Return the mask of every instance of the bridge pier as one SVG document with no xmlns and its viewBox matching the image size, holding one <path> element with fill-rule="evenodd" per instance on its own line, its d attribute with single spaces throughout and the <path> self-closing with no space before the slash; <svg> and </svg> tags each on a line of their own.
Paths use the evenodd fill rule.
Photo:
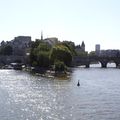
<svg viewBox="0 0 120 120">
<path fill-rule="evenodd" d="M 89 62 L 88 64 L 85 65 L 87 69 L 88 68 L 90 67 L 90 66 Z"/>
<path fill-rule="evenodd" d="M 107 62 L 101 62 L 101 67 L 103 68 L 107 68 Z"/>
<path fill-rule="evenodd" d="M 102 68 L 107 68 L 107 65 L 103 64 L 102 63 Z"/>
<path fill-rule="evenodd" d="M 115 62 L 116 66 L 116 68 L 118 68 L 120 64 L 117 62 Z"/>
</svg>

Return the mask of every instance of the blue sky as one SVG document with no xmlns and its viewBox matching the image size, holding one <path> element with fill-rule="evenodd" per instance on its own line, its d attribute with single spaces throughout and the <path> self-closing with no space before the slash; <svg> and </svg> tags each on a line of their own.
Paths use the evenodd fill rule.
<svg viewBox="0 0 120 120">
<path fill-rule="evenodd" d="M 120 49 L 120 0 L 0 0 L 0 41 L 5 40 L 11 40 L 15 37 L 20 35 L 24 35 L 31 36 L 33 40 L 36 38 L 40 38 L 40 34 L 42 29 L 44 36 L 44 38 L 49 37 L 58 37 L 59 41 L 65 40 L 69 40 L 74 41 L 76 45 L 81 43 L 84 39 L 84 41 L 86 45 L 86 50 L 90 51 L 95 49 L 95 44 L 99 44 L 101 45 L 101 49 Z"/>
</svg>

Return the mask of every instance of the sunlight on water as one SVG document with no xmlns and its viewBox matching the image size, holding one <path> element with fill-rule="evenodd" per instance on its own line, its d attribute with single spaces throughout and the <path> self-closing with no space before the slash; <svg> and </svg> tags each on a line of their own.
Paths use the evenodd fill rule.
<svg viewBox="0 0 120 120">
<path fill-rule="evenodd" d="M 102 69 L 98 66 L 94 65 L 90 69 L 80 68 L 74 68 L 70 79 L 66 80 L 60 80 L 49 78 L 43 78 L 39 76 L 31 75 L 26 72 L 10 70 L 0 70 L 0 119 L 3 120 L 111 120 L 120 120 L 120 82 L 119 77 L 120 69 L 112 68 L 110 67 L 106 69 Z M 81 87 L 77 87 L 77 83 L 79 79 Z"/>
</svg>

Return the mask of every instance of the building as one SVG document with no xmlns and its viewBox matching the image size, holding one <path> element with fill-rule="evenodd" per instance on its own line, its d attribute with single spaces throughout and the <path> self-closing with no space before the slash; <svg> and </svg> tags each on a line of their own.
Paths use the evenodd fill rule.
<svg viewBox="0 0 120 120">
<path fill-rule="evenodd" d="M 54 37 L 49 37 L 51 38 L 47 38 L 42 41 L 49 44 L 48 45 L 52 46 L 56 45 L 59 41 L 58 42 L 58 38 Z"/>
<path fill-rule="evenodd" d="M 98 55 L 100 54 L 100 44 L 96 44 L 95 47 L 95 54 Z"/>
<path fill-rule="evenodd" d="M 120 50 L 114 50 L 108 49 L 110 50 L 101 50 L 99 56 L 102 57 L 120 57 Z"/>
<path fill-rule="evenodd" d="M 15 37 L 13 41 L 12 39 L 12 41 L 13 55 L 18 55 L 22 56 L 26 55 L 26 51 L 29 47 L 30 49 L 31 37 L 29 36 L 17 36 L 19 37 Z"/>
<path fill-rule="evenodd" d="M 81 48 L 85 53 L 85 45 L 84 41 L 82 41 Z"/>
<path fill-rule="evenodd" d="M 30 47 L 31 41 L 31 37 L 29 36 L 17 36 L 19 37 L 15 37 L 13 40 L 4 42 L 3 40 L 1 43 L 1 48 L 7 46 L 11 46 L 12 47 L 12 51 L 13 51 L 12 55 L 17 56 L 15 55 L 20 56 L 25 56 L 26 54 L 26 50 L 27 52 Z"/>
<path fill-rule="evenodd" d="M 0 63 L 5 64 L 10 64 L 12 62 L 21 62 L 26 64 L 28 61 L 28 57 L 26 56 L 30 55 L 27 53 L 30 53 L 31 39 L 31 37 L 29 36 L 17 36 L 19 37 L 15 37 L 13 40 L 4 42 L 3 40 L 1 43 L 0 49 L 4 50 L 6 51 L 4 48 L 9 48 L 9 52 L 10 51 L 12 52 L 10 53 L 7 51 L 7 54 L 3 52 L 1 55 Z"/>
<path fill-rule="evenodd" d="M 46 43 L 50 46 L 51 46 L 51 47 L 59 42 L 58 39 L 59 38 L 53 37 L 46 38 L 44 39 L 42 30 L 41 32 L 41 39 L 37 39 L 35 40 L 40 40 Z"/>
<path fill-rule="evenodd" d="M 83 40 L 81 44 L 82 45 L 79 45 L 75 46 L 76 53 L 77 52 L 85 52 L 85 44 Z"/>
</svg>

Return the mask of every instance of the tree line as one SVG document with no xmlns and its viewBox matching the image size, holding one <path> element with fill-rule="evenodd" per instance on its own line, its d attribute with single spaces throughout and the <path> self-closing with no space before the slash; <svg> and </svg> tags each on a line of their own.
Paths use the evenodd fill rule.
<svg viewBox="0 0 120 120">
<path fill-rule="evenodd" d="M 48 68 L 54 66 L 54 69 L 60 71 L 62 71 L 66 69 L 66 67 L 71 65 L 71 63 L 73 55 L 76 55 L 76 53 L 74 49 L 74 45 L 73 45 L 68 42 L 61 42 L 53 46 L 51 46 L 47 43 L 43 42 L 45 41 L 39 40 L 34 41 L 36 42 L 32 42 L 31 46 L 30 59 L 30 65 L 36 67 L 41 67 Z"/>
</svg>

